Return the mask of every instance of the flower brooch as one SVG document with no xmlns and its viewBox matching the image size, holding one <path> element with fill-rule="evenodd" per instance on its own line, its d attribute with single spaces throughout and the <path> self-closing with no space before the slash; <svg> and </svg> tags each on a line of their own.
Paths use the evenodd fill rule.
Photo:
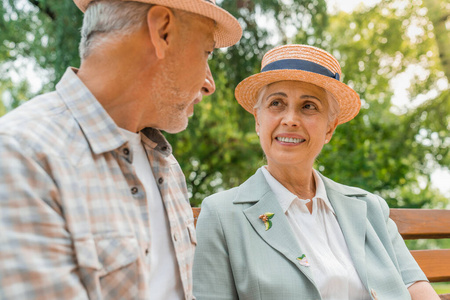
<svg viewBox="0 0 450 300">
<path fill-rule="evenodd" d="M 299 257 L 297 257 L 297 261 L 298 260 L 300 265 L 304 266 L 309 267 L 310 265 L 307 259 L 305 254 L 303 254 Z"/>
<path fill-rule="evenodd" d="M 264 222 L 265 226 L 265 230 L 267 231 L 268 230 L 272 227 L 272 223 L 270 219 L 272 219 L 274 215 L 274 213 L 267 212 L 267 213 L 260 215 L 259 218 L 260 219 Z"/>
</svg>

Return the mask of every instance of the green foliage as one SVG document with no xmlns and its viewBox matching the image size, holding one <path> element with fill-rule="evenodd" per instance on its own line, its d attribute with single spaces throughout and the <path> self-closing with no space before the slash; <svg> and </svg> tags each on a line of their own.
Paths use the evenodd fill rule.
<svg viewBox="0 0 450 300">
<path fill-rule="evenodd" d="M 20 82 L 14 83 L 8 78 L 1 81 L 0 90 L 0 95 L 3 95 L 3 100 L 5 101 L 0 101 L 0 116 L 12 109 L 18 106 L 28 100 L 31 96 L 29 84 L 26 80 L 21 80 Z"/>
<path fill-rule="evenodd" d="M 377 193 L 386 198 L 391 206 L 424 207 L 443 207 L 449 201 L 430 185 L 430 175 L 437 165 L 446 167 L 450 165 L 449 149 L 450 93 L 438 89 L 438 81 L 448 80 L 448 59 L 450 52 L 442 33 L 441 21 L 446 13 L 434 2 L 424 1 L 430 8 L 430 19 L 420 1 L 386 0 L 371 9 L 363 8 L 350 14 L 343 12 L 328 17 L 325 0 L 280 1 L 276 0 L 223 0 L 218 3 L 237 17 L 244 30 L 242 40 L 233 47 L 217 50 L 210 64 L 216 83 L 217 91 L 197 105 L 187 130 L 175 135 L 166 135 L 173 146 L 175 154 L 185 172 L 192 204 L 199 205 L 204 197 L 218 191 L 239 185 L 265 163 L 254 128 L 254 117 L 240 107 L 234 97 L 234 89 L 241 80 L 259 71 L 263 54 L 274 46 L 292 42 L 319 46 L 333 53 L 341 63 L 345 81 L 361 95 L 362 110 L 354 120 L 339 126 L 331 142 L 325 146 L 315 166 L 326 175 L 342 183 L 358 186 Z M 72 0 L 4 0 L 0 8 L 0 89 L 0 116 L 33 96 L 29 84 L 23 77 L 17 82 L 12 72 L 23 73 L 23 64 L 34 63 L 44 85 L 41 92 L 52 89 L 67 67 L 79 65 L 78 46 L 82 15 Z M 400 110 L 391 103 L 394 93 L 391 80 L 399 74 L 411 72 L 413 66 L 422 70 L 412 78 L 412 83 L 408 90 L 410 99 L 434 90 L 436 97 L 412 108 Z M 410 29 L 416 27 L 417 35 Z"/>
<path fill-rule="evenodd" d="M 2 43 L 0 45 L 0 61 L 6 72 L 0 76 L 0 84 L 7 86 L 11 79 L 8 75 L 13 69 L 24 75 L 25 65 L 31 63 L 35 65 L 35 71 L 41 74 L 45 74 L 45 77 L 40 78 L 44 87 L 40 92 L 52 90 L 68 66 L 78 66 L 80 62 L 78 54 L 78 46 L 80 38 L 79 31 L 81 26 L 82 14 L 71 0 L 5 0 L 0 7 L 0 31 Z M 16 107 L 22 100 L 15 99 L 12 108 Z M 23 62 L 21 66 L 17 64 L 13 66 L 7 62 Z M 13 88 L 9 89 L 10 94 L 17 94 Z M 27 83 L 19 84 L 19 89 L 23 89 L 22 85 Z"/>
<path fill-rule="evenodd" d="M 439 294 L 449 294 L 450 292 L 450 283 L 447 283 L 441 282 L 439 283 L 431 283 L 431 284 L 435 291 Z"/>
</svg>

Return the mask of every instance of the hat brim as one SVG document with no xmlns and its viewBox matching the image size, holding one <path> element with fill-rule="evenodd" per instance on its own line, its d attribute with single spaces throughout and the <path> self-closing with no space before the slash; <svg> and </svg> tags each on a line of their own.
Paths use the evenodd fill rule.
<svg viewBox="0 0 450 300">
<path fill-rule="evenodd" d="M 239 104 L 250 113 L 254 114 L 254 109 L 257 99 L 258 93 L 264 86 L 281 81 L 300 81 L 310 83 L 320 87 L 332 94 L 339 104 L 340 110 L 338 117 L 338 125 L 349 121 L 357 115 L 361 106 L 361 102 L 358 94 L 351 88 L 345 84 L 335 79 L 322 75 L 306 71 L 298 70 L 282 69 L 284 70 L 274 70 L 260 73 L 250 76 L 239 83 L 235 90 L 235 96 Z"/>
<path fill-rule="evenodd" d="M 216 28 L 214 33 L 215 47 L 217 48 L 228 47 L 237 43 L 240 39 L 242 35 L 242 29 L 237 19 L 225 10 L 214 4 L 204 0 L 195 0 L 191 1 L 181 0 L 130 0 L 133 1 L 158 5 L 182 10 L 210 18 L 216 22 Z M 93 0 L 73 0 L 82 12 L 86 11 L 88 4 Z"/>
</svg>

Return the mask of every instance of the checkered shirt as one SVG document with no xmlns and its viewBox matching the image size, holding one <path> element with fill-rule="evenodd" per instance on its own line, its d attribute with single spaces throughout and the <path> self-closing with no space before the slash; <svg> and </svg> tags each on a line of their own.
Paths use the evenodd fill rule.
<svg viewBox="0 0 450 300">
<path fill-rule="evenodd" d="M 0 119 L 0 299 L 151 299 L 151 292 L 148 287 L 150 240 L 149 221 L 152 217 L 149 210 L 145 191 L 132 166 L 133 154 L 125 137 L 121 135 L 120 130 L 100 104 L 75 74 L 76 70 L 68 69 L 54 91 L 34 98 Z M 145 128 L 143 142 L 166 209 L 180 274 L 186 299 L 194 299 L 192 292 L 192 261 L 196 242 L 192 212 L 189 203 L 184 175 L 172 154 L 171 146 L 157 129 Z"/>
</svg>

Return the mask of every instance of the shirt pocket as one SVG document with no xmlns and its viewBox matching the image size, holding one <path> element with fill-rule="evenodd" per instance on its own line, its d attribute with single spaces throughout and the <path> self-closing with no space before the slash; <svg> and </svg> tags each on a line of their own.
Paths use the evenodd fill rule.
<svg viewBox="0 0 450 300">
<path fill-rule="evenodd" d="M 143 286 L 141 286 L 146 284 L 141 275 L 143 266 L 141 262 L 138 241 L 133 237 L 115 237 L 111 238 L 101 238 L 78 240 L 74 242 L 81 280 L 87 289 L 90 299 L 101 299 L 108 298 L 108 295 L 121 295 L 121 299 L 143 299 L 144 295 L 139 295 L 139 290 L 144 291 Z"/>
</svg>

